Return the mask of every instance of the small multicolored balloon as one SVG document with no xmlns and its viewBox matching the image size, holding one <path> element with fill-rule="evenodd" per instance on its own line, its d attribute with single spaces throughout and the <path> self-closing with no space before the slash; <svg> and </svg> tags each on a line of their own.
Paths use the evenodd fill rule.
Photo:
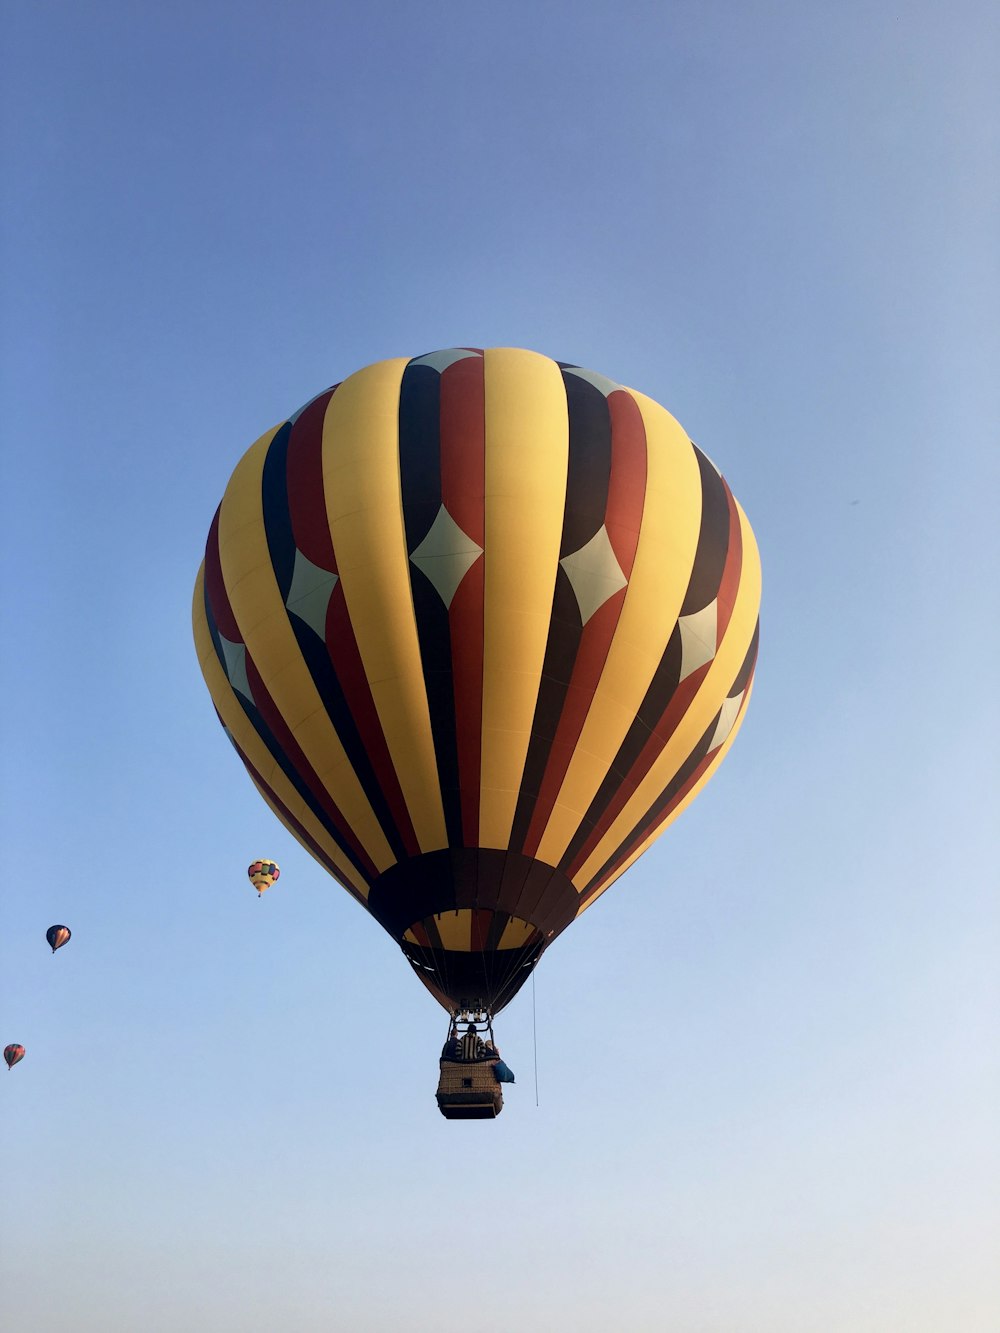
<svg viewBox="0 0 1000 1333">
<path fill-rule="evenodd" d="M 17 1044 L 11 1044 L 4 1047 L 3 1056 L 5 1061 L 9 1070 L 25 1056 L 25 1049 L 23 1045 Z"/>
<path fill-rule="evenodd" d="M 257 890 L 259 896 L 279 878 L 280 872 L 278 865 L 272 861 L 261 859 L 252 863 L 248 869 L 248 875 L 252 883 Z"/>
<path fill-rule="evenodd" d="M 46 933 L 46 940 L 50 944 L 53 954 L 71 939 L 71 930 L 66 926 L 61 924 L 57 924 L 50 927 Z"/>
</svg>

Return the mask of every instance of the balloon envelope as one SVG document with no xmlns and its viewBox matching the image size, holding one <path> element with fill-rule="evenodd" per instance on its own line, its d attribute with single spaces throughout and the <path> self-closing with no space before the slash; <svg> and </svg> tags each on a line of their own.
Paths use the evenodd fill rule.
<svg viewBox="0 0 1000 1333">
<path fill-rule="evenodd" d="M 222 723 L 260 794 L 297 839 L 399 943 L 419 977 L 445 1008 L 502 1008 L 525 980 L 544 948 L 603 893 L 699 792 L 727 752 L 745 714 L 757 652 L 760 565 L 750 525 L 718 470 L 658 403 L 599 374 L 519 349 L 456 349 L 371 365 L 321 394 L 253 444 L 236 469 L 211 527 L 193 604 L 199 660 Z"/>
<path fill-rule="evenodd" d="M 50 944 L 53 954 L 58 949 L 68 942 L 71 937 L 71 932 L 69 928 L 64 925 L 57 924 L 50 927 L 46 933 L 46 940 Z"/>
<path fill-rule="evenodd" d="M 5 1047 L 3 1053 L 4 1059 L 9 1069 L 11 1068 L 23 1058 L 25 1054 L 25 1049 L 22 1045 L 16 1044 L 10 1044 Z"/>
<path fill-rule="evenodd" d="M 274 862 L 262 859 L 254 862 L 250 865 L 247 874 L 260 895 L 280 877 L 280 869 Z"/>
</svg>

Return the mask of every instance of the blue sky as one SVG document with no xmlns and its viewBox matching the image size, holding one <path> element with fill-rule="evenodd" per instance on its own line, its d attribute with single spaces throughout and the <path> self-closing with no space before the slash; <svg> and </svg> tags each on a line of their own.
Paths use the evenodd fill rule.
<svg viewBox="0 0 1000 1333">
<path fill-rule="evenodd" d="M 0 1284 L 17 1333 L 319 1330 L 478 1329 L 802 1333 L 996 1329 L 1000 1224 L 1000 913 L 996 891 L 1000 226 L 1000 20 L 993 5 L 608 4 L 148 6 L 8 6 L 2 86 L 3 744 L 1 1042 L 23 1041 L 29 1056 L 0 1082 Z M 299 849 L 257 798 L 215 721 L 190 640 L 189 598 L 209 522 L 233 465 L 251 441 L 329 383 L 374 360 L 460 344 L 524 346 L 598 370 L 662 401 L 722 468 L 756 528 L 764 569 L 761 654 L 749 718 L 724 768 L 669 834 L 547 954 L 537 974 L 538 1107 L 529 988 L 503 1014 L 498 1038 L 519 1079 L 495 1125 L 444 1123 L 432 1102 L 443 1019 L 386 936 Z M 261 853 L 281 862 L 281 883 L 257 903 L 244 870 Z M 72 925 L 74 940 L 53 959 L 42 938 L 53 920 Z M 472 1296 L 441 1303 L 457 1272 L 472 1270 Z"/>
</svg>

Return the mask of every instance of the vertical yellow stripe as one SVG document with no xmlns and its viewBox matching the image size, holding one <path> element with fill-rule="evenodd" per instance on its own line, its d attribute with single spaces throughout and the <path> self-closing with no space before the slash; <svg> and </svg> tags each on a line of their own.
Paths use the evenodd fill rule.
<svg viewBox="0 0 1000 1333">
<path fill-rule="evenodd" d="M 222 573 L 230 604 L 247 649 L 280 714 L 324 787 L 341 811 L 352 831 L 380 872 L 396 861 L 379 823 L 325 709 L 299 648 L 273 571 L 264 528 L 261 486 L 264 461 L 274 431 L 262 437 L 242 458 L 225 493 L 219 519 L 219 551 Z"/>
<path fill-rule="evenodd" d="M 240 748 L 292 815 L 324 851 L 342 874 L 367 894 L 367 887 L 360 872 L 351 865 L 286 776 L 248 719 L 218 659 L 208 626 L 204 608 L 204 565 L 201 565 L 195 587 L 193 610 L 193 624 L 196 649 L 203 675 L 213 702 L 223 722 Z M 296 831 L 289 826 L 262 791 L 261 793 L 276 815 L 297 840 L 301 841 Z"/>
<path fill-rule="evenodd" d="M 398 449 L 398 408 L 400 383 L 407 360 L 399 357 L 372 365 L 345 379 L 329 402 L 324 422 L 323 467 L 329 523 L 347 607 L 374 702 L 421 850 L 425 853 L 448 845 L 413 603 L 402 510 Z"/>
<path fill-rule="evenodd" d="M 671 635 L 688 586 L 700 530 L 702 498 L 700 474 L 695 453 L 683 428 L 665 409 L 644 395 L 630 391 L 640 410 L 647 439 L 647 483 L 636 555 L 622 610 L 604 669 L 573 757 L 537 851 L 538 858 L 552 865 L 558 864 L 633 723 Z"/>
<path fill-rule="evenodd" d="M 699 780 L 671 812 L 668 816 L 628 858 L 610 880 L 585 904 L 578 910 L 578 916 L 610 888 L 684 811 L 699 794 L 714 774 L 726 756 L 744 720 L 752 689 L 751 685 L 737 721 L 729 735 Z"/>
<path fill-rule="evenodd" d="M 741 577 L 732 617 L 717 653 L 699 689 L 678 726 L 647 774 L 588 859 L 572 879 L 579 890 L 595 875 L 670 782 L 696 746 L 724 701 L 743 663 L 752 640 L 759 612 L 761 581 L 759 557 L 753 533 L 742 511 L 738 509 L 742 532 L 743 551 Z"/>
<path fill-rule="evenodd" d="M 568 464 L 568 413 L 562 375 L 555 362 L 532 352 L 504 348 L 485 351 L 485 579 L 483 714 L 479 844 L 500 849 L 508 844 L 528 747 L 550 622 L 562 527 Z"/>
</svg>

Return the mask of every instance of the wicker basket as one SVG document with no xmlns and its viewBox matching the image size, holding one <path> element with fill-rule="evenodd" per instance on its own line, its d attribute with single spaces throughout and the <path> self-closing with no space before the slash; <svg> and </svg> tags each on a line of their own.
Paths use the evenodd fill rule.
<svg viewBox="0 0 1000 1333">
<path fill-rule="evenodd" d="M 501 1085 L 496 1081 L 493 1070 L 495 1061 L 458 1062 L 441 1059 L 437 1096 L 439 1109 L 446 1118 L 460 1119 L 475 1118 L 495 1118 L 501 1111 L 503 1104 Z"/>
</svg>

